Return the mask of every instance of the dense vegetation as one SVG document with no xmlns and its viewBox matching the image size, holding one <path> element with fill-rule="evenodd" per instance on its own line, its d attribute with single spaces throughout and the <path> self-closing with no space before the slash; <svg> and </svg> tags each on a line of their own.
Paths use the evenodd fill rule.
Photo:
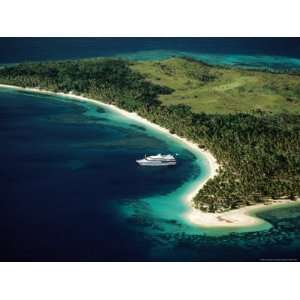
<svg viewBox="0 0 300 300">
<path fill-rule="evenodd" d="M 131 70 L 126 62 L 120 60 L 104 59 L 91 59 L 93 60 L 71 61 L 63 61 L 59 62 L 20 64 L 16 66 L 0 70 L 1 82 L 6 83 L 15 84 L 24 87 L 37 87 L 57 92 L 59 91 L 67 93 L 71 91 L 81 94 L 89 95 L 98 99 L 118 99 L 119 105 L 124 106 L 131 111 L 136 110 L 141 103 L 149 105 L 156 105 L 160 103 L 157 100 L 157 94 L 171 93 L 171 89 L 146 82 L 141 75 Z"/>
<path fill-rule="evenodd" d="M 230 209 L 263 201 L 268 198 L 288 197 L 293 199 L 300 194 L 300 114 L 282 113 L 274 114 L 260 110 L 251 111 L 251 113 L 217 114 L 195 113 L 191 107 L 185 104 L 172 104 L 164 105 L 159 101 L 164 97 L 170 97 L 178 92 L 172 80 L 159 80 L 165 84 L 161 85 L 138 72 L 142 63 L 132 63 L 119 60 L 104 59 L 40 63 L 32 64 L 22 64 L 0 70 L 0 82 L 22 86 L 43 88 L 54 91 L 73 92 L 111 103 L 130 111 L 134 111 L 154 122 L 168 128 L 173 132 L 197 142 L 202 147 L 209 148 L 222 166 L 220 175 L 210 180 L 194 199 L 196 207 L 208 211 L 218 211 Z M 199 67 L 198 71 L 195 62 L 177 58 L 180 64 L 192 63 L 194 71 L 189 74 L 203 86 L 215 83 L 220 76 L 219 69 L 198 63 Z M 300 102 L 297 96 L 300 78 L 296 76 L 285 75 L 288 88 L 285 92 L 291 94 L 294 100 Z M 160 64 L 159 68 L 173 75 L 175 81 L 183 77 L 180 69 L 168 69 L 168 60 L 165 68 L 163 62 L 150 64 Z M 284 81 L 277 83 L 276 78 L 271 78 L 278 88 Z M 285 76 L 267 73 L 267 76 Z"/>
</svg>

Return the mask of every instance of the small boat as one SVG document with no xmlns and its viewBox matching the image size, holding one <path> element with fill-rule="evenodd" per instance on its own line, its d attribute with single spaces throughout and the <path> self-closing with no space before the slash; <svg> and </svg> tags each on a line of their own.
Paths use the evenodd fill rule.
<svg viewBox="0 0 300 300">
<path fill-rule="evenodd" d="M 139 165 L 144 166 L 167 166 L 176 165 L 176 160 L 174 156 L 170 154 L 165 155 L 160 154 L 149 156 L 144 155 L 146 156 L 142 159 L 136 161 Z"/>
</svg>

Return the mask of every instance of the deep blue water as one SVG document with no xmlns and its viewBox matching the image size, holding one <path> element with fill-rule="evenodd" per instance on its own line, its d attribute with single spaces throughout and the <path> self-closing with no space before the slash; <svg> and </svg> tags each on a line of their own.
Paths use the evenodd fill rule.
<svg viewBox="0 0 300 300">
<path fill-rule="evenodd" d="M 161 139 L 154 136 L 144 128 L 100 108 L 59 98 L 22 93 L 1 89 L 0 94 L 0 104 L 1 120 L 0 137 L 1 141 L 0 154 L 1 159 L 0 174 L 1 178 L 0 225 L 1 237 L 0 260 L 144 260 L 150 248 L 142 238 L 137 238 L 137 232 L 128 230 L 130 222 L 119 216 L 118 210 L 121 205 L 136 201 L 143 197 L 170 193 L 199 171 L 193 164 L 193 155 L 180 146 L 171 146 Z M 141 168 L 135 163 L 135 159 L 142 157 L 146 151 L 151 153 L 170 152 L 181 154 L 179 164 L 176 168 Z"/>
<path fill-rule="evenodd" d="M 149 58 L 148 51 L 151 58 L 166 57 L 174 55 L 190 55 L 196 58 L 212 63 L 235 65 L 249 67 L 263 68 L 265 67 L 279 69 L 294 68 L 300 71 L 300 38 L 0 38 L 0 64 L 21 62 L 26 61 L 34 61 L 77 58 L 103 56 L 136 56 L 141 59 Z M 138 56 L 137 53 L 143 53 Z"/>
<path fill-rule="evenodd" d="M 4 89 L 0 89 L 0 141 L 0 172 L 1 188 L 0 211 L 0 261 L 195 261 L 258 260 L 262 258 L 279 258 L 292 259 L 299 258 L 300 248 L 300 206 L 262 214 L 273 226 L 271 230 L 246 233 L 234 233 L 223 236 L 208 236 L 201 230 L 185 223 L 181 215 L 184 208 L 181 198 L 186 189 L 185 184 L 206 173 L 203 162 L 196 163 L 195 156 L 181 145 L 166 137 L 116 114 L 93 105 L 52 96 L 38 95 Z M 136 165 L 135 158 L 143 156 L 145 152 L 150 153 L 167 152 L 178 153 L 178 165 L 174 168 L 143 168 Z"/>
</svg>

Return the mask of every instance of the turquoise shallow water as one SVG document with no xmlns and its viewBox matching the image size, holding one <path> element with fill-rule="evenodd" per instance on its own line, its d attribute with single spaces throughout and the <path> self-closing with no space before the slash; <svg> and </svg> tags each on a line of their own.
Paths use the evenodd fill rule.
<svg viewBox="0 0 300 300">
<path fill-rule="evenodd" d="M 24 61 L 37 61 L 61 59 L 68 59 L 92 57 L 122 55 L 142 59 L 156 59 L 169 57 L 171 55 L 188 55 L 193 57 L 202 59 L 210 63 L 228 64 L 230 65 L 237 64 L 241 66 L 266 68 L 264 67 L 271 67 L 277 69 L 284 69 L 288 66 L 299 69 L 300 49 L 300 38 L 0 38 L 0 64 L 12 63 L 16 63 Z"/>
<path fill-rule="evenodd" d="M 289 70 L 300 71 L 300 59 L 296 58 L 283 56 L 265 55 L 259 54 L 255 55 L 235 54 L 223 54 L 201 53 L 188 51 L 168 50 L 160 49 L 158 50 L 139 51 L 131 53 L 123 53 L 115 56 L 122 58 L 133 60 L 139 60 L 143 61 L 152 60 L 162 60 L 167 59 L 173 57 L 178 57 L 185 56 L 190 57 L 203 62 L 213 65 L 217 65 L 235 67 L 251 69 L 257 69 L 282 71 Z"/>
</svg>

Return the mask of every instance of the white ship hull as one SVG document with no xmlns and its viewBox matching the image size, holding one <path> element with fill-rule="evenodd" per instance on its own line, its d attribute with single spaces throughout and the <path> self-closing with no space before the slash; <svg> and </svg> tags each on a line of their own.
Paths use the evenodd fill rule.
<svg viewBox="0 0 300 300">
<path fill-rule="evenodd" d="M 176 165 L 176 161 L 151 161 L 143 159 L 141 160 L 136 160 L 137 163 L 142 166 L 169 166 Z"/>
</svg>

